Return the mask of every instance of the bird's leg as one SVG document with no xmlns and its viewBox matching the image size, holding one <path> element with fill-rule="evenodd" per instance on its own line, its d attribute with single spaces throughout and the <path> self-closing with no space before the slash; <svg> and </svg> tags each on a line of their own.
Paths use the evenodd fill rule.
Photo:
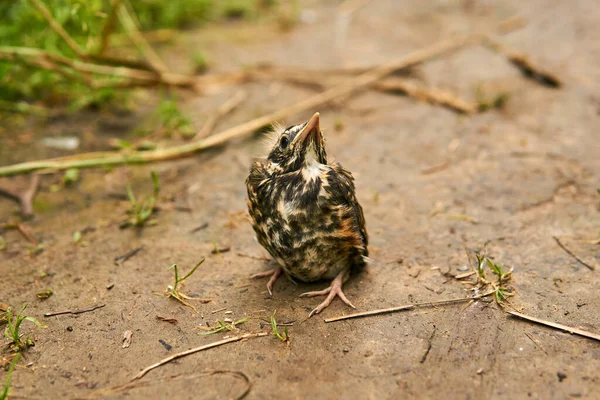
<svg viewBox="0 0 600 400">
<path fill-rule="evenodd" d="M 255 274 L 250 277 L 252 279 L 261 278 L 271 276 L 271 277 L 267 283 L 267 288 L 270 295 L 272 296 L 272 288 L 277 279 L 281 276 L 282 272 L 282 268 L 281 267 L 277 267 L 267 271 L 260 273 Z"/>
<path fill-rule="evenodd" d="M 342 290 L 342 286 L 347 277 L 349 273 L 349 269 L 345 269 L 336 276 L 332 281 L 329 287 L 323 290 L 319 291 L 313 291 L 304 293 L 299 296 L 302 297 L 307 297 L 322 296 L 327 295 L 326 299 L 314 309 L 313 309 L 309 315 L 309 319 L 312 315 L 320 313 L 324 309 L 329 306 L 332 300 L 337 296 L 345 303 L 354 309 L 355 307 L 346 297 Z"/>
</svg>

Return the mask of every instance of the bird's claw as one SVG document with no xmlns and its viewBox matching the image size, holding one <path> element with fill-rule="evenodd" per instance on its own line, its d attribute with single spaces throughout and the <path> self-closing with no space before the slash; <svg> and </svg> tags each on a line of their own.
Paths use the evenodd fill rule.
<svg viewBox="0 0 600 400">
<path fill-rule="evenodd" d="M 282 268 L 278 267 L 264 272 L 254 274 L 249 278 L 252 279 L 262 278 L 270 276 L 270 278 L 266 285 L 270 296 L 272 296 L 272 288 L 277 279 L 281 276 L 282 272 Z"/>
<path fill-rule="evenodd" d="M 329 306 L 332 301 L 336 296 L 340 298 L 344 303 L 353 308 L 356 308 L 346 297 L 342 290 L 342 278 L 341 274 L 331 282 L 330 286 L 320 291 L 313 291 L 304 293 L 299 296 L 302 297 L 307 297 L 322 296 L 327 295 L 324 301 L 311 311 L 308 317 L 309 318 L 316 314 L 320 313 L 324 309 Z"/>
</svg>

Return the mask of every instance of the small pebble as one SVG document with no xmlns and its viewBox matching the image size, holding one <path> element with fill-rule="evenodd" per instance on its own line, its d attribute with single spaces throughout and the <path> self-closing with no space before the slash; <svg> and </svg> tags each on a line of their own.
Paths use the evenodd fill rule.
<svg viewBox="0 0 600 400">
<path fill-rule="evenodd" d="M 66 330 L 70 332 L 74 331 L 73 330 L 73 327 L 71 326 L 67 326 Z"/>
</svg>

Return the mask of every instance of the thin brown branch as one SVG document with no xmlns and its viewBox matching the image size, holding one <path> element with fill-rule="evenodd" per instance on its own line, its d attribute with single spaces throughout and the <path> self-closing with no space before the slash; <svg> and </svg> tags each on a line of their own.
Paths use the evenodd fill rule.
<svg viewBox="0 0 600 400">
<path fill-rule="evenodd" d="M 588 268 L 593 271 L 597 268 L 593 265 L 589 264 L 586 262 L 572 251 L 563 244 L 558 237 L 554 236 L 553 237 L 553 238 L 556 242 L 565 252 L 571 256 L 580 263 Z"/>
<path fill-rule="evenodd" d="M 527 320 L 532 322 L 550 327 L 570 333 L 578 335 L 599 341 L 600 341 L 600 335 L 596 334 L 576 328 L 549 321 L 544 320 L 513 311 L 506 311 L 510 314 L 516 317 Z"/>
<path fill-rule="evenodd" d="M 211 114 L 206 122 L 202 128 L 194 136 L 191 140 L 196 140 L 211 135 L 219 120 L 231 112 L 236 108 L 247 98 L 247 93 L 242 90 L 237 92 L 218 108 L 215 112 Z"/>
<path fill-rule="evenodd" d="M 545 349 L 543 347 L 530 333 L 526 332 L 525 331 L 525 335 L 541 350 L 547 355 L 547 353 Z"/>
<path fill-rule="evenodd" d="M 381 81 L 375 82 L 370 86 L 376 90 L 388 93 L 402 93 L 417 100 L 440 105 L 461 113 L 470 114 L 478 111 L 477 105 L 462 99 L 449 92 L 440 89 L 432 88 L 427 88 L 421 85 L 396 77 L 391 77 Z M 254 79 L 265 80 L 270 80 L 277 79 L 316 90 L 321 90 L 326 86 L 322 75 L 314 73 L 311 69 L 307 69 L 288 67 L 279 68 L 272 67 L 248 71 Z M 336 76 L 330 71 L 328 76 L 325 82 L 339 82 L 343 80 L 342 71 Z"/>
<path fill-rule="evenodd" d="M 140 51 L 144 57 L 152 66 L 154 70 L 160 73 L 168 73 L 168 67 L 142 35 L 141 35 L 137 26 L 126 6 L 123 5 L 118 7 L 117 14 L 122 25 L 132 41 Z"/>
<path fill-rule="evenodd" d="M 56 20 L 46 6 L 39 0 L 30 0 L 41 13 L 48 22 L 51 27 L 69 46 L 80 58 L 85 58 L 86 54 L 74 40 L 63 28 Z"/>
<path fill-rule="evenodd" d="M 133 377 L 130 381 L 134 381 L 140 379 L 152 370 L 168 363 L 176 359 L 192 354 L 212 348 L 246 339 L 260 337 L 264 337 L 268 335 L 265 331 L 260 333 L 251 333 L 233 337 L 198 347 L 181 352 L 168 357 L 160 361 L 145 368 Z"/>
<path fill-rule="evenodd" d="M 28 231 L 24 224 L 18 223 L 3 223 L 5 224 L 0 224 L 0 228 L 5 229 L 15 229 L 19 231 L 23 237 L 35 246 L 37 246 L 38 242 L 36 238 Z"/>
<path fill-rule="evenodd" d="M 114 28 L 115 23 L 117 15 L 117 11 L 120 6 L 121 0 L 112 0 L 111 7 L 102 31 L 100 40 L 100 44 L 97 53 L 98 56 L 102 56 L 107 49 L 109 45 L 111 34 Z"/>
<path fill-rule="evenodd" d="M 46 313 L 45 312 L 44 317 L 49 317 L 54 316 L 63 315 L 67 314 L 76 315 L 93 311 L 97 309 L 105 307 L 105 304 L 99 304 L 88 308 L 80 310 L 70 310 L 55 312 Z"/>
<path fill-rule="evenodd" d="M 480 295 L 468 298 L 459 298 L 432 302 L 418 303 L 400 306 L 357 313 L 331 318 L 325 319 L 326 323 L 356 318 L 371 316 L 402 311 L 405 311 L 417 308 L 430 307 L 434 307 L 442 305 L 457 304 L 455 303 L 467 302 L 480 299 L 494 294 L 493 290 Z"/>
<path fill-rule="evenodd" d="M 462 99 L 449 92 L 440 89 L 432 88 L 427 88 L 398 78 L 394 78 L 384 81 L 375 83 L 373 87 L 378 90 L 388 92 L 399 92 L 405 94 L 418 100 L 434 104 L 438 104 L 458 112 L 468 114 L 475 113 L 478 109 L 477 105 Z"/>
<path fill-rule="evenodd" d="M 489 48 L 506 56 L 510 62 L 514 65 L 527 77 L 534 80 L 540 84 L 554 88 L 558 88 L 562 86 L 562 80 L 554 73 L 541 66 L 535 64 L 526 54 L 510 48 L 488 36 L 483 37 L 483 43 Z"/>
<path fill-rule="evenodd" d="M 97 390 L 87 395 L 84 399 L 92 399 L 100 397 L 106 397 L 123 391 L 140 387 L 145 387 L 162 383 L 181 380 L 196 380 L 201 377 L 222 374 L 229 375 L 240 378 L 247 384 L 242 393 L 235 397 L 236 400 L 241 400 L 248 394 L 251 388 L 251 382 L 248 376 L 241 371 L 221 370 L 215 370 L 213 371 L 207 371 L 195 374 L 182 376 L 180 375 L 175 375 L 164 379 L 149 381 L 135 381 L 104 389 Z"/>
<path fill-rule="evenodd" d="M 94 64 L 71 59 L 63 56 L 47 52 L 39 49 L 7 46 L 0 46 L 0 60 L 3 59 L 17 62 L 25 60 L 29 63 L 37 63 L 39 67 L 59 72 L 61 66 L 67 67 L 81 73 L 83 79 L 86 73 L 139 80 L 141 84 L 147 85 L 148 83 L 154 84 L 163 83 L 169 85 L 187 87 L 194 87 L 196 83 L 195 77 L 171 73 L 158 74 L 156 72 L 125 67 L 115 67 L 107 65 Z M 48 64 L 39 64 L 40 60 Z"/>
</svg>

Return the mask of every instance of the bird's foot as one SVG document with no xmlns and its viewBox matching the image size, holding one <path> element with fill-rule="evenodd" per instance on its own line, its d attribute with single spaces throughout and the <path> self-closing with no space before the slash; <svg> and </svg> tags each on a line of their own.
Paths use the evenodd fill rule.
<svg viewBox="0 0 600 400">
<path fill-rule="evenodd" d="M 271 277 L 267 283 L 267 289 L 270 295 L 272 296 L 272 288 L 277 279 L 281 276 L 282 272 L 283 272 L 281 267 L 278 267 L 264 272 L 258 273 L 255 274 L 250 277 L 250 279 L 254 279 L 267 277 L 269 276 Z"/>
<path fill-rule="evenodd" d="M 326 299 L 314 309 L 310 313 L 308 317 L 309 318 L 315 314 L 319 313 L 324 309 L 329 306 L 333 299 L 337 296 L 345 303 L 351 307 L 356 308 L 346 297 L 342 290 L 343 279 L 347 271 L 342 271 L 331 283 L 329 287 L 323 290 L 319 291 L 313 291 L 304 293 L 299 296 L 302 297 L 308 297 L 323 296 L 327 295 Z"/>
</svg>

